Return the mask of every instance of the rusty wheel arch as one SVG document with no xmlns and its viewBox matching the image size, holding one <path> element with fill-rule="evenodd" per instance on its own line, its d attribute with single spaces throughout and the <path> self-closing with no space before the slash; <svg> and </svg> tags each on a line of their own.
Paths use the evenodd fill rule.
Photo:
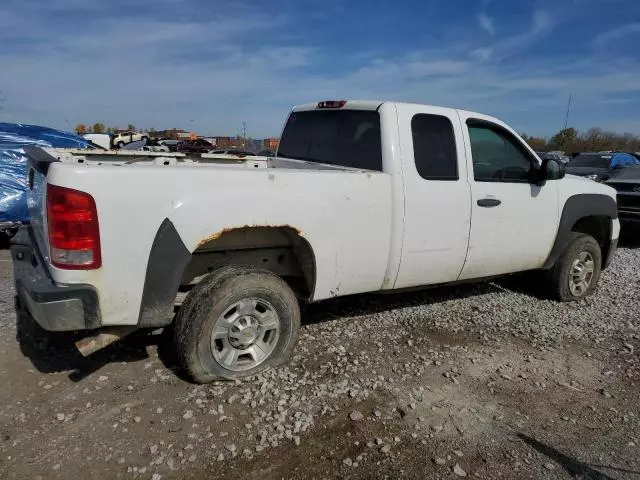
<svg viewBox="0 0 640 480">
<path fill-rule="evenodd" d="M 313 249 L 301 230 L 291 225 L 244 225 L 236 227 L 226 227 L 201 239 L 192 253 L 192 259 L 185 268 L 183 279 L 185 284 L 202 275 L 229 264 L 237 264 L 250 265 L 269 270 L 285 279 L 301 298 L 308 300 L 313 299 L 316 277 L 316 263 Z"/>
</svg>

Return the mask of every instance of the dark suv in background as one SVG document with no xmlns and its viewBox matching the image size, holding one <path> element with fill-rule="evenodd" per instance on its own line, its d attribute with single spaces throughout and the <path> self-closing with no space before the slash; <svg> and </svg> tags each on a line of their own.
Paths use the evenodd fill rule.
<svg viewBox="0 0 640 480">
<path fill-rule="evenodd" d="M 569 174 L 586 177 L 598 181 L 607 181 L 617 170 L 636 165 L 640 165 L 640 160 L 630 153 L 618 152 L 602 153 L 582 153 L 572 158 L 566 168 L 566 172 Z"/>
<path fill-rule="evenodd" d="M 208 141 L 204 139 L 197 139 L 193 140 L 186 140 L 181 143 L 177 144 L 176 149 L 177 152 L 188 153 L 206 153 L 215 148 L 213 144 Z"/>
</svg>

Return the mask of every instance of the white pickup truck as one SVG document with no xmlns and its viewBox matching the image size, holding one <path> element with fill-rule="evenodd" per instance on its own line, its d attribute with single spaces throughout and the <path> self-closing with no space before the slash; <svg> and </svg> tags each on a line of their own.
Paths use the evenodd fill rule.
<svg viewBox="0 0 640 480">
<path fill-rule="evenodd" d="M 509 127 L 495 118 L 467 111 L 414 104 L 362 101 L 328 101 L 295 107 L 285 124 L 276 158 L 223 159 L 212 155 L 98 152 L 30 149 L 29 202 L 32 224 L 17 234 L 12 247 L 18 301 L 46 330 L 91 330 L 108 328 L 113 336 L 137 328 L 173 326 L 175 345 L 181 364 L 197 382 L 239 378 L 285 362 L 292 352 L 300 325 L 299 302 L 313 302 L 344 295 L 471 281 L 527 270 L 545 270 L 550 293 L 562 302 L 581 299 L 595 290 L 600 273 L 608 264 L 616 248 L 619 231 L 615 190 L 596 182 L 564 175 L 564 166 L 552 159 L 541 162 L 531 148 Z M 175 317 L 174 308 L 178 291 L 190 291 Z"/>
</svg>

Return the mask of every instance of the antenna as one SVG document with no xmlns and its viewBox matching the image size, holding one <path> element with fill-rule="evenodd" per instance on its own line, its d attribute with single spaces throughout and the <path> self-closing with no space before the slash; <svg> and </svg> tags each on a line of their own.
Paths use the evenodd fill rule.
<svg viewBox="0 0 640 480">
<path fill-rule="evenodd" d="M 572 95 L 570 94 L 569 96 L 566 114 L 565 123 L 564 128 L 566 129 L 568 125 L 568 121 L 569 117 Z"/>
</svg>

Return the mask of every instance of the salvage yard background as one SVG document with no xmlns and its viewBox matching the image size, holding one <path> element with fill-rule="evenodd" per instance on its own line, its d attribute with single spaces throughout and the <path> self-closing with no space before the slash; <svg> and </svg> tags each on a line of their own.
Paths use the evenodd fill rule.
<svg viewBox="0 0 640 480">
<path fill-rule="evenodd" d="M 85 361 L 73 348 L 73 335 L 46 335 L 27 319 L 15 320 L 11 264 L 7 250 L 0 254 L 0 479 L 96 479 L 325 478 L 460 478 L 570 478 L 591 474 L 591 478 L 640 478 L 640 340 L 640 247 L 639 232 L 627 232 L 611 268 L 604 272 L 597 294 L 580 303 L 561 304 L 536 297 L 531 277 L 513 278 L 501 282 L 392 295 L 365 295 L 322 303 L 305 308 L 300 341 L 291 364 L 248 381 L 200 386 L 187 382 L 175 371 L 161 332 L 136 334 Z"/>
</svg>

